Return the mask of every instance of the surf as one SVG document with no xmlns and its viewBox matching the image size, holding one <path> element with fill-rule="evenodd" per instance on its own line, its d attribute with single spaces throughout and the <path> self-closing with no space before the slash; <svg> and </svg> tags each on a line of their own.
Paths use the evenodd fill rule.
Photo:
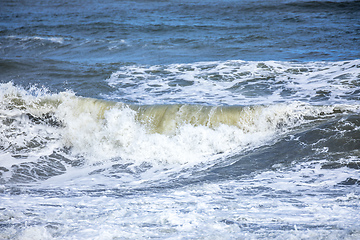
<svg viewBox="0 0 360 240">
<path fill-rule="evenodd" d="M 2 151 L 15 155 L 20 153 L 26 158 L 31 155 L 35 158 L 42 154 L 50 154 L 57 149 L 71 149 L 72 156 L 81 156 L 91 163 L 100 162 L 106 159 L 120 159 L 124 162 L 130 162 L 140 164 L 147 161 L 153 164 L 195 164 L 258 146 L 264 144 L 307 124 L 348 112 L 359 111 L 359 105 L 341 105 L 315 106 L 300 102 L 247 106 L 214 106 L 194 104 L 135 105 L 92 98 L 80 97 L 71 92 L 50 93 L 43 90 L 25 90 L 11 84 L 3 84 L 1 93 Z"/>
</svg>

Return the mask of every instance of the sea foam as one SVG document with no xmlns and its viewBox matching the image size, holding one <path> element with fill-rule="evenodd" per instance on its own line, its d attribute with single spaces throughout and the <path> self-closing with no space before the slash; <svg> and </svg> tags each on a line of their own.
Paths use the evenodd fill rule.
<svg viewBox="0 0 360 240">
<path fill-rule="evenodd" d="M 2 88 L 2 121 L 10 123 L 2 126 L 2 143 L 7 152 L 38 156 L 42 154 L 50 154 L 57 149 L 65 148 L 70 150 L 74 156 L 83 156 L 89 161 L 98 162 L 107 159 L 119 158 L 124 162 L 141 163 L 145 161 L 152 164 L 177 163 L 198 163 L 223 156 L 259 146 L 274 139 L 282 134 L 295 129 L 302 124 L 334 116 L 337 112 L 358 111 L 358 105 L 312 106 L 304 103 L 298 102 L 251 106 L 210 106 L 181 104 L 169 105 L 134 105 L 88 98 L 78 97 L 70 92 L 66 92 L 55 94 L 47 93 L 41 90 L 31 92 L 6 83 Z"/>
</svg>

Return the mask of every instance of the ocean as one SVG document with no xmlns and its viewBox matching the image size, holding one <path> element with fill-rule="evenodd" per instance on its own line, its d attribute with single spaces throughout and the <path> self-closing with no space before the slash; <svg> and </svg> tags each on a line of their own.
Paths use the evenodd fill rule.
<svg viewBox="0 0 360 240">
<path fill-rule="evenodd" d="M 287 239 L 360 239 L 360 1 L 346 0 L 117 0 L 77 0 L 0 0 L 0 239 Z"/>
</svg>

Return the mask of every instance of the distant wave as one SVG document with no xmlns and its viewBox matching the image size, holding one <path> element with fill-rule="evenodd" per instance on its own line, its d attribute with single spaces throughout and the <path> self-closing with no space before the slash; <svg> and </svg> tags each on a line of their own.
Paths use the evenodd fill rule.
<svg viewBox="0 0 360 240">
<path fill-rule="evenodd" d="M 360 88 L 357 83 L 360 65 L 360 60 L 356 60 L 333 62 L 297 62 L 263 61 L 248 61 L 232 60 L 230 61 L 200 62 L 187 64 L 153 65 L 129 65 L 122 67 L 111 75 L 107 81 L 109 85 L 116 90 L 113 94 L 105 94 L 105 98 L 142 104 L 187 103 L 192 104 L 231 105 L 266 104 L 273 102 L 301 101 L 322 104 L 349 102 L 356 102 L 360 100 Z"/>
<path fill-rule="evenodd" d="M 7 36 L 8 39 L 16 40 L 24 42 L 34 41 L 50 42 L 54 43 L 63 44 L 65 40 L 63 37 L 56 37 L 50 36 L 52 37 L 36 36 L 20 36 L 10 35 L 12 36 Z"/>
</svg>

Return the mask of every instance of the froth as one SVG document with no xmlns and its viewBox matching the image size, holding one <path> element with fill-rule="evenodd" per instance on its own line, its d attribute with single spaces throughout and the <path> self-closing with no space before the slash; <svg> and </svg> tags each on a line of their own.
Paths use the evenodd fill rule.
<svg viewBox="0 0 360 240">
<path fill-rule="evenodd" d="M 31 154 L 35 154 L 40 151 L 46 151 L 47 146 L 54 140 L 55 141 L 60 137 L 59 133 L 54 126 L 38 124 L 41 119 L 36 117 L 41 117 L 50 112 L 54 111 L 59 100 L 59 96 L 50 96 L 46 90 L 33 88 L 27 91 L 21 88 L 16 87 L 9 83 L 7 84 L 2 84 L 0 88 L 0 120 L 2 124 L 0 125 L 1 133 L 0 131 L 1 137 L 0 141 L 1 145 L 1 149 L 12 152 L 14 154 L 23 154 L 27 155 Z"/>
<path fill-rule="evenodd" d="M 62 37 L 51 37 L 33 36 L 17 36 L 11 35 L 13 36 L 9 36 L 6 38 L 11 39 L 19 40 L 22 42 L 32 42 L 36 41 L 43 42 L 49 42 L 53 43 L 62 44 L 64 43 L 64 38 Z"/>
<path fill-rule="evenodd" d="M 199 163 L 219 154 L 228 154 L 234 151 L 241 151 L 250 147 L 255 147 L 274 138 L 279 134 L 302 124 L 305 116 L 317 116 L 323 114 L 331 114 L 335 111 L 333 107 L 313 107 L 309 105 L 298 103 L 248 107 L 213 107 L 182 105 L 138 106 L 111 103 L 91 99 L 78 98 L 63 102 L 57 107 L 56 116 L 64 123 L 63 138 L 64 144 L 72 148 L 78 154 L 86 155 L 88 159 L 106 159 L 119 158 L 123 161 L 140 162 L 148 161 L 153 164 L 164 163 Z"/>
<path fill-rule="evenodd" d="M 124 66 L 107 80 L 109 85 L 117 90 L 115 95 L 103 95 L 107 98 L 142 104 L 182 103 L 220 105 L 237 105 L 241 104 L 246 105 L 275 103 L 293 101 L 313 102 L 319 104 L 332 104 L 360 100 L 356 92 L 360 90 L 356 82 L 358 81 L 360 61 L 356 60 L 341 62 L 312 62 L 304 63 L 268 61 L 262 62 L 233 60 L 222 62 L 202 62 L 187 64 L 153 65 L 138 65 Z"/>
<path fill-rule="evenodd" d="M 16 154 L 20 152 L 28 156 L 32 155 L 36 158 L 43 154 L 48 155 L 54 151 L 63 148 L 70 149 L 73 156 L 83 156 L 89 163 L 100 162 L 106 159 L 118 159 L 118 161 L 136 163 L 148 162 L 152 164 L 183 164 L 188 163 L 195 164 L 258 146 L 274 139 L 281 134 L 292 130 L 304 123 L 330 115 L 342 108 L 351 109 L 345 106 L 328 106 L 318 107 L 298 102 L 287 104 L 277 104 L 265 106 L 249 106 L 245 107 L 235 106 L 229 107 L 179 104 L 175 105 L 131 105 L 88 98 L 77 97 L 72 93 L 67 92 L 56 94 L 51 94 L 42 90 L 25 91 L 10 84 L 4 84 L 2 88 L 2 122 L 10 121 L 10 124 L 2 126 L 2 147 L 6 153 Z M 44 116 L 50 115 L 52 120 L 48 121 Z"/>
</svg>

